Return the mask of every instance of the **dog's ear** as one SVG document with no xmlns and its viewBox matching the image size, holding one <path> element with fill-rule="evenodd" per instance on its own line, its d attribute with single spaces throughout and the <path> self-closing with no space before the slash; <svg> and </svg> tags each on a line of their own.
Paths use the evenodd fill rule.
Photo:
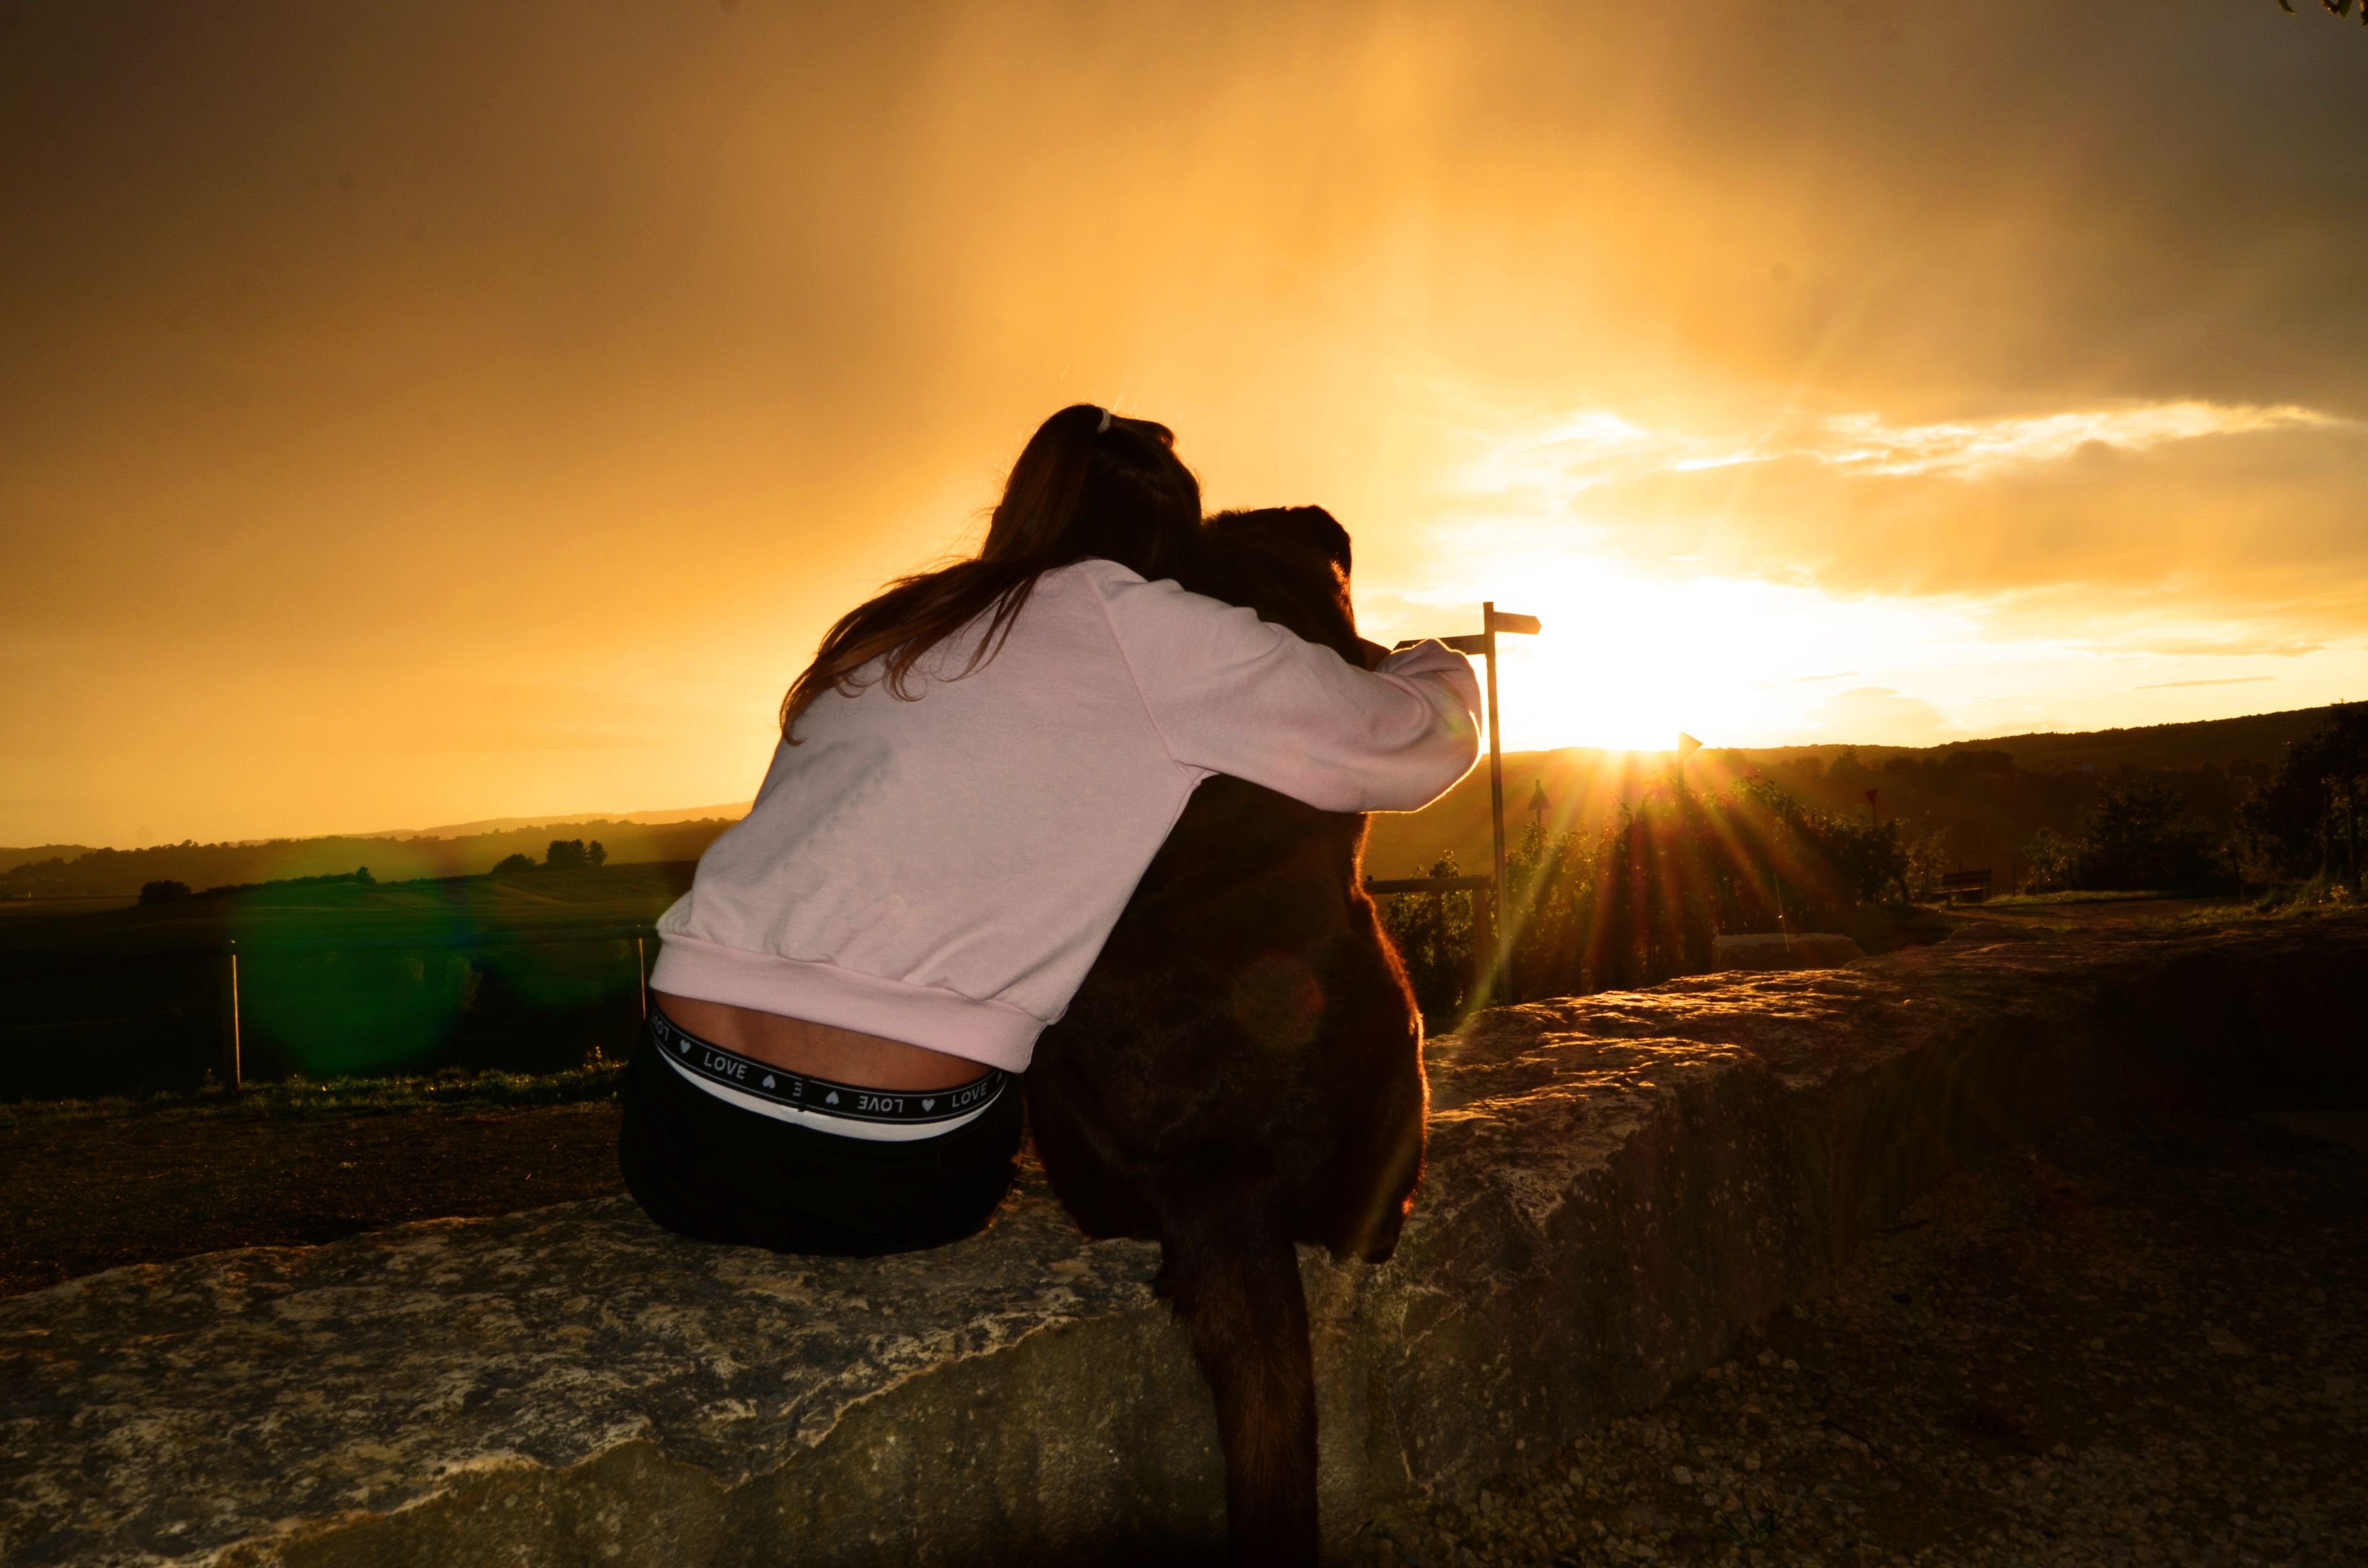
<svg viewBox="0 0 2368 1568">
<path fill-rule="evenodd" d="M 1315 505 L 1281 508 L 1278 521 L 1280 530 L 1317 551 L 1337 566 L 1344 579 L 1352 574 L 1352 545 L 1348 530 L 1326 509 Z"/>
</svg>

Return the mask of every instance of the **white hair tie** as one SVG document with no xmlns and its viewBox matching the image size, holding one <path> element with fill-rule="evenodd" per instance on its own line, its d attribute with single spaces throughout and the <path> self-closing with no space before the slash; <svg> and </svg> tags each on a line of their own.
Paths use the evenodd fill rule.
<svg viewBox="0 0 2368 1568">
<path fill-rule="evenodd" d="M 1112 412 L 1105 406 L 1101 411 L 1097 434 L 1106 433 L 1110 429 L 1112 420 Z"/>
</svg>

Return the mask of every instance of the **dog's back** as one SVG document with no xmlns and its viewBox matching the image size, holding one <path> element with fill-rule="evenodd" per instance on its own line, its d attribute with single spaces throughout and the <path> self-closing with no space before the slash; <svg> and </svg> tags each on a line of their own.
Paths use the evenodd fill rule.
<svg viewBox="0 0 2368 1568">
<path fill-rule="evenodd" d="M 1314 1384 L 1293 1243 L 1321 1243 L 1339 1256 L 1387 1257 L 1419 1171 L 1425 1104 L 1417 1017 L 1404 974 L 1358 881 L 1363 817 L 1322 812 L 1239 779 L 1214 777 L 1201 786 L 1150 867 L 1064 1020 L 1042 1037 L 1026 1082 L 1033 1136 L 1055 1189 L 1089 1234 L 1154 1237 L 1164 1244 L 1161 1287 L 1192 1331 L 1197 1354 L 1215 1392 L 1227 1463 L 1230 1537 L 1235 1561 L 1313 1562 L 1315 1554 Z M 1319 508 L 1213 518 L 1205 554 L 1184 585 L 1241 605 L 1354 661 L 1358 645 L 1347 598 L 1348 536 Z"/>
</svg>

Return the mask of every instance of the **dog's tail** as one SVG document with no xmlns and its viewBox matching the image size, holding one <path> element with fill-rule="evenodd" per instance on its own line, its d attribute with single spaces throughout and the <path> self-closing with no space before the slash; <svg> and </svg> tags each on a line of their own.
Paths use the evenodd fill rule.
<svg viewBox="0 0 2368 1568">
<path fill-rule="evenodd" d="M 1213 1392 L 1226 1472 L 1228 1563 L 1312 1568 L 1317 1560 L 1316 1430 L 1314 1378 L 1305 1303 L 1293 1245 L 1269 1200 L 1245 1183 L 1215 1182 L 1175 1191 L 1159 1202 L 1164 1257 L 1158 1287 L 1190 1332 L 1196 1358 Z"/>
</svg>

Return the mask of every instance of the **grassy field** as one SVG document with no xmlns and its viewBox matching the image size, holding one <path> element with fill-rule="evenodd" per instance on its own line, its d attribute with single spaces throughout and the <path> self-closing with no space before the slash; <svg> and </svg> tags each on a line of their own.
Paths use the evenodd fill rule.
<svg viewBox="0 0 2368 1568">
<path fill-rule="evenodd" d="M 417 1074 L 446 1066 L 552 1074 L 624 1051 L 640 1017 L 641 966 L 655 957 L 655 943 L 634 939 L 689 883 L 692 862 L 382 883 L 302 882 L 224 891 L 156 905 L 0 921 L 0 980 L 11 1005 L 0 1029 L 0 1098 L 134 1096 L 197 1090 L 220 1060 L 225 950 L 235 943 L 243 1069 L 250 1080 Z"/>
</svg>

